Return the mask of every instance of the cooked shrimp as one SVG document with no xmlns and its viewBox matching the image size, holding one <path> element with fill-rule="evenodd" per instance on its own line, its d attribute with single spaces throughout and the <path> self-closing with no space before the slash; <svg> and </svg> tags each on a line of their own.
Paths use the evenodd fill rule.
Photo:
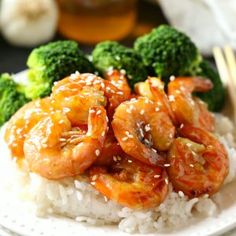
<svg viewBox="0 0 236 236">
<path fill-rule="evenodd" d="M 53 107 L 51 106 L 51 102 L 49 98 L 44 98 L 46 99 L 42 99 L 31 102 L 25 105 L 20 109 L 17 112 L 10 120 L 7 125 L 4 138 L 11 152 L 13 157 L 19 159 L 24 157 L 23 144 L 29 130 L 43 117 L 54 111 Z"/>
<path fill-rule="evenodd" d="M 163 202 L 167 194 L 168 190 L 168 181 L 165 169 L 158 167 L 152 167 L 144 164 L 138 161 L 129 159 L 123 157 L 121 161 L 114 164 L 108 169 L 99 167 L 93 167 L 90 171 L 90 176 L 91 184 L 100 192 L 105 196 L 110 199 L 115 201 L 122 205 L 130 208 L 139 209 L 146 209 L 158 206 Z"/>
<path fill-rule="evenodd" d="M 120 94 L 119 92 L 118 95 L 121 94 L 124 101 L 129 99 L 131 95 L 131 89 L 126 78 L 124 74 L 117 70 L 111 70 L 110 72 L 109 70 L 105 77 L 108 80 L 118 89 L 120 90 Z"/>
<path fill-rule="evenodd" d="M 140 97 L 137 99 L 133 99 L 129 101 L 123 103 L 116 109 L 112 123 L 112 126 L 116 137 L 124 152 L 133 157 L 147 164 L 156 165 L 163 164 L 163 157 L 156 151 L 167 151 L 173 141 L 175 134 L 175 127 L 172 122 L 168 115 L 164 112 L 159 110 L 159 108 L 156 103 L 147 98 Z"/>
<path fill-rule="evenodd" d="M 116 75 L 111 74 L 111 77 L 109 81 L 92 74 L 82 74 L 76 73 L 56 83 L 52 90 L 51 96 L 54 100 L 54 106 L 59 109 L 67 110 L 67 115 L 72 123 L 73 125 L 86 124 L 88 117 L 88 112 L 90 107 L 95 106 L 108 106 L 108 113 L 109 117 L 112 117 L 115 108 L 122 102 L 129 98 L 129 94 L 126 87 L 124 86 L 125 82 L 125 78 L 121 77 L 119 81 L 122 81 L 123 85 L 119 84 L 117 80 Z M 117 86 L 121 86 L 124 91 L 112 84 L 116 83 Z"/>
<path fill-rule="evenodd" d="M 135 91 L 138 95 L 142 96 L 147 97 L 153 101 L 157 102 L 160 109 L 166 112 L 170 117 L 174 123 L 176 123 L 174 114 L 171 108 L 170 103 L 164 89 L 164 82 L 161 81 L 160 78 L 153 77 L 149 77 L 145 82 L 140 82 L 135 84 Z"/>
<path fill-rule="evenodd" d="M 106 98 L 104 94 L 105 84 L 102 79 L 92 74 L 82 74 L 76 73 L 56 83 L 52 89 L 52 93 L 51 96 L 54 101 L 54 105 L 57 109 L 65 111 L 69 119 L 73 126 L 75 126 L 83 124 L 87 124 L 88 119 L 89 109 L 94 106 L 105 106 L 107 102 Z"/>
<path fill-rule="evenodd" d="M 181 136 L 174 141 L 169 151 L 168 158 L 170 166 L 168 169 L 168 175 L 176 191 L 180 190 L 190 197 L 197 197 L 206 194 L 212 195 L 218 191 L 228 173 L 229 163 L 225 148 L 223 146 L 214 135 L 204 129 L 195 127 L 190 125 L 185 125 L 179 129 L 179 135 Z"/>
<path fill-rule="evenodd" d="M 84 172 L 87 168 L 91 166 L 101 153 L 107 130 L 107 118 L 105 109 L 102 107 L 94 107 L 89 110 L 88 125 L 88 130 L 86 134 L 72 129 L 71 123 L 65 114 L 59 111 L 49 115 L 40 120 L 30 131 L 24 143 L 24 154 L 30 170 L 48 179 L 58 179 L 66 177 L 75 176 Z"/>
<path fill-rule="evenodd" d="M 212 84 L 210 80 L 203 79 L 198 77 L 180 77 L 175 79 L 168 84 L 168 93 L 171 106 L 176 118 L 179 125 L 184 124 L 192 124 L 192 125 L 204 128 L 210 131 L 214 131 L 214 124 L 215 126 L 213 114 L 207 110 L 207 106 L 204 102 L 199 99 L 193 97 L 192 94 L 194 92 L 204 92 L 208 91 L 212 88 Z"/>
<path fill-rule="evenodd" d="M 106 83 L 106 88 L 105 93 L 106 91 L 106 96 L 108 99 L 109 104 L 108 105 L 108 115 L 111 120 L 113 116 L 115 109 L 123 102 L 130 99 L 131 95 L 131 90 L 127 81 L 124 74 L 123 74 L 117 70 L 109 70 L 105 76 L 105 78 L 108 80 L 104 83 Z"/>
</svg>

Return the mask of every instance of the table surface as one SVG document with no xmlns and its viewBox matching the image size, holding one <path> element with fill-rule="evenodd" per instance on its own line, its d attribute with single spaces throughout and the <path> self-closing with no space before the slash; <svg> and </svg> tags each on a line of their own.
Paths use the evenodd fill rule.
<svg viewBox="0 0 236 236">
<path fill-rule="evenodd" d="M 28 56 L 32 49 L 33 48 L 23 48 L 15 47 L 6 42 L 0 34 L 0 73 L 6 72 L 11 73 L 16 73 L 26 69 L 26 61 Z M 141 25 L 152 26 L 154 27 L 167 22 L 161 10 L 157 4 L 154 4 L 144 0 L 140 0 L 138 3 L 138 12 L 137 27 Z M 131 35 L 125 39 L 120 42 L 128 46 L 132 46 L 133 40 L 134 42 L 134 37 Z M 80 45 L 82 49 L 86 52 L 90 52 L 93 47 L 86 45 Z M 57 34 L 53 40 L 53 41 L 64 38 L 61 35 Z"/>
</svg>

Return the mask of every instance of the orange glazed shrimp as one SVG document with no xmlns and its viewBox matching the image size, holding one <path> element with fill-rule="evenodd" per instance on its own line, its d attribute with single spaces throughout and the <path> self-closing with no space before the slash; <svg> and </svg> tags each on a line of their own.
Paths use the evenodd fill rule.
<svg viewBox="0 0 236 236">
<path fill-rule="evenodd" d="M 120 93 L 117 93 L 123 96 L 123 100 L 124 99 L 128 100 L 130 98 L 131 94 L 131 89 L 124 74 L 117 70 L 112 70 L 108 72 L 107 73 L 105 77 L 105 78 L 113 84 L 116 88 L 120 90 Z"/>
<path fill-rule="evenodd" d="M 106 86 L 106 95 L 108 98 L 109 103 L 108 110 L 108 114 L 110 118 L 112 118 L 115 110 L 121 103 L 131 98 L 131 88 L 130 88 L 126 78 L 124 77 L 126 76 L 117 70 L 111 70 L 110 72 L 109 70 L 105 76 L 105 77 L 107 80 L 106 82 L 105 80 Z"/>
<path fill-rule="evenodd" d="M 92 185 L 100 192 L 105 196 L 110 199 L 117 202 L 122 205 L 130 208 L 137 209 L 146 209 L 158 206 L 163 202 L 166 197 L 168 190 L 168 181 L 165 169 L 158 167 L 153 167 L 144 164 L 138 161 L 129 159 L 123 156 L 121 162 L 117 162 L 113 164 L 110 168 L 94 167 L 90 168 L 90 180 Z"/>
<path fill-rule="evenodd" d="M 54 111 L 54 110 L 51 105 L 51 102 L 49 98 L 44 98 L 46 99 L 42 99 L 31 102 L 25 105 L 11 118 L 6 127 L 5 135 L 4 138 L 11 152 L 13 157 L 15 157 L 19 159 L 24 157 L 23 144 L 29 130 L 43 117 Z"/>
<path fill-rule="evenodd" d="M 48 179 L 58 179 L 66 177 L 75 176 L 84 172 L 87 168 L 91 166 L 101 153 L 107 130 L 107 118 L 105 109 L 102 107 L 94 107 L 89 110 L 88 125 L 88 129 L 87 133 L 83 135 L 83 132 L 79 132 L 73 131 L 71 124 L 66 115 L 59 111 L 49 115 L 39 121 L 30 131 L 24 143 L 24 154 L 30 170 Z"/>
<path fill-rule="evenodd" d="M 76 73 L 56 83 L 52 90 L 51 96 L 54 101 L 54 106 L 59 109 L 64 109 L 73 125 L 86 124 L 88 116 L 88 111 L 90 107 L 95 106 L 108 106 L 108 113 L 109 117 L 112 117 L 115 108 L 122 102 L 128 99 L 126 96 L 129 96 L 127 91 L 122 91 L 117 87 L 113 86 L 113 82 L 118 82 L 113 79 L 117 77 L 111 76 L 110 81 L 101 78 L 95 75 L 91 74 L 82 74 Z M 121 77 L 124 84 L 125 78 Z"/>
<path fill-rule="evenodd" d="M 140 82 L 135 84 L 135 91 L 138 95 L 142 96 L 147 97 L 153 101 L 157 102 L 161 109 L 167 113 L 170 117 L 174 123 L 176 123 L 175 118 L 175 116 L 171 108 L 170 103 L 166 94 L 164 90 L 164 83 L 160 80 L 162 79 L 154 77 L 150 77 L 144 82 Z"/>
<path fill-rule="evenodd" d="M 168 84 L 168 93 L 171 106 L 176 118 L 179 125 L 184 124 L 190 124 L 207 129 L 209 131 L 213 131 L 215 126 L 214 119 L 212 113 L 208 111 L 207 106 L 204 102 L 197 98 L 194 98 L 192 95 L 193 92 L 204 92 L 208 91 L 212 88 L 212 84 L 210 80 L 203 79 L 199 77 L 180 77 L 175 79 Z"/>
<path fill-rule="evenodd" d="M 89 109 L 94 106 L 105 106 L 107 102 L 106 98 L 104 94 L 105 84 L 101 78 L 95 75 L 91 74 L 82 74 L 76 73 L 58 82 L 56 82 L 52 89 L 51 97 L 53 100 L 53 104 L 57 109 L 65 111 L 69 119 L 73 126 L 75 126 L 83 124 L 87 124 L 88 119 Z"/>
<path fill-rule="evenodd" d="M 195 127 L 190 125 L 184 125 L 179 131 L 179 135 L 181 136 L 174 141 L 169 151 L 168 158 L 170 166 L 167 170 L 170 179 L 176 191 L 180 190 L 190 197 L 197 197 L 206 194 L 212 195 L 218 191 L 228 173 L 229 163 L 226 152 L 223 146 L 214 135 L 204 129 Z"/>
<path fill-rule="evenodd" d="M 147 164 L 156 165 L 163 164 L 163 159 L 157 152 L 157 150 L 162 151 L 168 150 L 170 146 L 173 141 L 175 134 L 175 127 L 172 122 L 168 115 L 164 112 L 160 110 L 156 103 L 147 98 L 141 97 L 137 99 L 132 99 L 129 101 L 123 103 L 116 109 L 112 123 L 112 126 L 116 137 L 120 145 L 124 152 L 132 157 L 137 159 Z"/>
</svg>

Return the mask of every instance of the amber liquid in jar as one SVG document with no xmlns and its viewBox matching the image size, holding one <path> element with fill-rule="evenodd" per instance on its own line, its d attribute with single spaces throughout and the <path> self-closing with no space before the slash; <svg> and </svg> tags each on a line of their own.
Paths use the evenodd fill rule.
<svg viewBox="0 0 236 236">
<path fill-rule="evenodd" d="M 93 44 L 105 40 L 118 40 L 123 38 L 129 34 L 132 30 L 134 26 L 136 18 L 136 0 L 58 0 L 59 5 L 60 9 L 59 30 L 61 34 L 68 38 L 76 40 L 85 43 Z"/>
</svg>

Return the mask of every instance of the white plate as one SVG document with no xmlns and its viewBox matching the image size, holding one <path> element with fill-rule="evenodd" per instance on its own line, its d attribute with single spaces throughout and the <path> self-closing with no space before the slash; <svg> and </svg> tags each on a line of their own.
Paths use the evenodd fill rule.
<svg viewBox="0 0 236 236">
<path fill-rule="evenodd" d="M 88 226 L 84 224 L 75 222 L 75 221 L 57 217 L 41 218 L 35 216 L 14 204 L 14 202 L 9 199 L 4 199 L 0 194 L 0 224 L 11 231 L 21 235 L 30 236 L 72 236 L 76 235 L 85 236 L 93 235 L 100 236 L 127 236 L 127 234 L 120 231 L 114 226 L 106 226 L 96 227 Z M 220 213 L 215 217 L 206 218 L 193 224 L 175 231 L 175 232 L 160 234 L 162 233 L 148 234 L 148 236 L 185 236 L 196 236 L 219 235 L 230 230 L 236 226 L 236 181 L 222 188 L 222 198 L 220 206 Z M 25 78 L 25 72 L 17 74 L 16 79 L 21 80 Z M 226 235 L 236 235 L 236 232 L 232 232 Z M 131 234 L 134 236 L 140 236 L 140 234 Z"/>
</svg>

